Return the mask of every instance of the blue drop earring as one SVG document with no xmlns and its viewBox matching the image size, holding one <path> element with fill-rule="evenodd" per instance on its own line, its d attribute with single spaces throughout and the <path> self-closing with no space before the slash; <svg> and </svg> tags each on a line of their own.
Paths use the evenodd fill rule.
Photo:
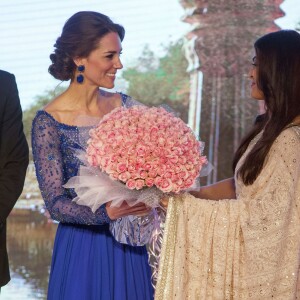
<svg viewBox="0 0 300 300">
<path fill-rule="evenodd" d="M 80 65 L 77 67 L 77 71 L 78 70 L 80 74 L 79 75 L 77 75 L 76 79 L 79 84 L 82 84 L 84 80 L 84 78 L 83 74 L 80 73 L 83 73 L 85 69 L 85 66 L 84 65 Z"/>
</svg>

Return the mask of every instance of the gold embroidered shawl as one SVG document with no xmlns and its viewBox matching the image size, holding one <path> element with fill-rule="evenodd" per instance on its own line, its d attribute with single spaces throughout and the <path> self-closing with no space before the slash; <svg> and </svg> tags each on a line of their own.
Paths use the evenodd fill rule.
<svg viewBox="0 0 300 300">
<path fill-rule="evenodd" d="M 155 300 L 192 299 L 192 300 L 221 299 L 280 299 L 284 300 L 300 298 L 300 153 L 300 127 L 292 127 L 283 131 L 273 144 L 261 174 L 251 186 L 246 186 L 236 178 L 236 187 L 237 199 L 215 201 L 195 198 L 189 194 L 186 194 L 170 199 L 168 208 Z M 255 141 L 249 145 L 245 155 L 249 152 Z"/>
</svg>

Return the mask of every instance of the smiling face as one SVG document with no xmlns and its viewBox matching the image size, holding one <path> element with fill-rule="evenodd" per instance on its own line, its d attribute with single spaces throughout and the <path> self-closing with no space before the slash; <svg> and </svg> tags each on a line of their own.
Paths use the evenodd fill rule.
<svg viewBox="0 0 300 300">
<path fill-rule="evenodd" d="M 122 50 L 120 36 L 114 32 L 110 32 L 99 40 L 97 48 L 90 53 L 88 57 L 84 58 L 79 58 L 74 60 L 77 66 L 80 65 L 84 65 L 85 69 L 83 74 L 84 78 L 84 84 L 106 88 L 113 88 L 117 70 L 124 68 L 120 59 L 120 55 Z M 78 75 L 79 71 L 76 71 L 75 77 Z"/>
<path fill-rule="evenodd" d="M 249 71 L 248 75 L 251 81 L 251 97 L 258 100 L 262 100 L 264 99 L 264 95 L 262 91 L 263 90 L 260 90 L 257 83 L 258 81 L 258 63 L 255 55 L 252 60 L 252 66 L 250 70 Z"/>
</svg>

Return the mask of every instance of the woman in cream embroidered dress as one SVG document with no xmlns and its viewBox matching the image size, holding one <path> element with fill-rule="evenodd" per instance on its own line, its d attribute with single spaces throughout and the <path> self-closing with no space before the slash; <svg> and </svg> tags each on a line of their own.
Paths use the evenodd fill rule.
<svg viewBox="0 0 300 300">
<path fill-rule="evenodd" d="M 234 161 L 235 177 L 200 189 L 200 191 L 172 198 L 166 203 L 168 210 L 155 300 L 188 299 L 300 299 L 300 293 L 300 175 L 300 35 L 294 31 L 279 31 L 263 36 L 254 44 L 256 55 L 253 59 L 253 67 L 249 73 L 251 81 L 251 95 L 254 99 L 265 100 L 266 113 L 242 142 L 235 155 Z"/>
</svg>

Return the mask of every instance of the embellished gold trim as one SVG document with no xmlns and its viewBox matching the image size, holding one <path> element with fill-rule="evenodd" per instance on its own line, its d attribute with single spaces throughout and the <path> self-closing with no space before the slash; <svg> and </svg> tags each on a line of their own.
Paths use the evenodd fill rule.
<svg viewBox="0 0 300 300">
<path fill-rule="evenodd" d="M 160 258 L 160 263 L 157 283 L 155 295 L 155 300 L 171 299 L 168 296 L 173 292 L 169 290 L 173 287 L 174 258 L 176 241 L 177 223 L 179 200 L 178 198 L 170 197 L 168 205 L 165 227 L 164 231 L 164 235 L 162 247 L 162 254 Z"/>
</svg>

